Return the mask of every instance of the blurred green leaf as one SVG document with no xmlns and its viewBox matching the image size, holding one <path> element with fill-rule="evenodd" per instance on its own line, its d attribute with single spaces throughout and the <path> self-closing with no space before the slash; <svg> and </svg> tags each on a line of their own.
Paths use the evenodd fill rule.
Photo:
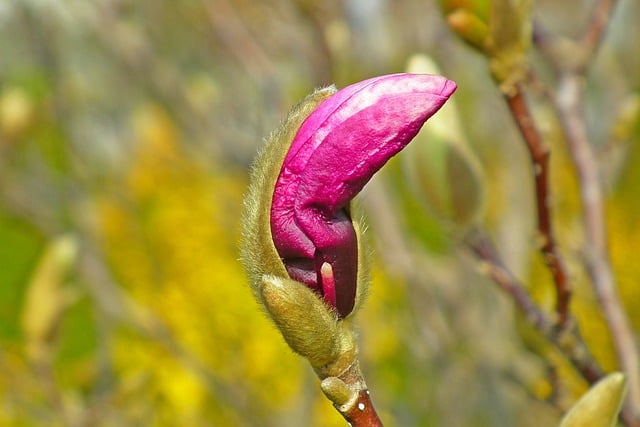
<svg viewBox="0 0 640 427">
<path fill-rule="evenodd" d="M 0 214 L 0 339 L 15 340 L 21 336 L 21 330 L 19 322 L 19 315 L 22 305 L 22 301 L 28 278 L 36 261 L 43 244 L 42 236 L 33 228 L 23 222 Z"/>
<path fill-rule="evenodd" d="M 76 297 L 74 292 L 69 288 L 65 286 L 69 272 L 75 262 L 77 251 L 77 242 L 71 235 L 63 235 L 51 241 L 46 248 L 30 278 L 21 315 L 21 320 L 28 356 L 34 360 L 38 361 L 51 356 L 52 347 L 64 313 L 69 306 Z"/>
</svg>

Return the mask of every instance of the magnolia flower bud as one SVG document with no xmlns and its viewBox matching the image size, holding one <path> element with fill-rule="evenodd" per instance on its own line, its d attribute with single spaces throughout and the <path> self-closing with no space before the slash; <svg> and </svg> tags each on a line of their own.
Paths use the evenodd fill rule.
<svg viewBox="0 0 640 427">
<path fill-rule="evenodd" d="M 357 347 L 349 316 L 362 298 L 368 279 L 362 235 L 363 229 L 353 211 L 351 201 L 378 169 L 411 141 L 429 117 L 439 109 L 456 89 L 455 83 L 439 76 L 420 74 L 397 74 L 370 79 L 337 91 L 332 87 L 316 91 L 295 107 L 278 130 L 269 137 L 254 165 L 242 220 L 243 234 L 241 253 L 254 293 L 281 332 L 285 340 L 293 350 L 308 359 L 322 383 L 322 390 L 349 422 L 355 414 L 377 419 L 357 359 Z"/>
<path fill-rule="evenodd" d="M 439 0 L 440 6 L 445 16 L 447 25 L 465 41 L 483 52 L 490 37 L 489 27 L 491 3 L 485 0 Z"/>
<path fill-rule="evenodd" d="M 456 88 L 455 83 L 439 76 L 419 74 L 397 74 L 372 78 L 337 91 L 333 87 L 316 91 L 295 108 L 278 131 L 271 136 L 255 162 L 243 220 L 243 239 L 242 255 L 257 297 L 264 302 L 262 290 L 264 275 L 291 279 L 313 290 L 340 319 L 352 313 L 364 288 L 364 276 L 361 228 L 353 214 L 350 202 L 377 170 L 411 141 L 428 118 L 440 108 Z"/>
</svg>

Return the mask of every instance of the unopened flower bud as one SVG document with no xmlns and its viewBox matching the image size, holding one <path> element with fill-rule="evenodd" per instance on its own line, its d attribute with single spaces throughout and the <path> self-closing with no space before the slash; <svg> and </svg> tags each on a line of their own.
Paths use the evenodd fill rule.
<svg viewBox="0 0 640 427">
<path fill-rule="evenodd" d="M 450 28 L 466 42 L 476 48 L 487 56 L 493 78 L 499 83 L 502 91 L 508 93 L 512 90 L 515 84 L 521 81 L 526 76 L 527 66 L 527 60 L 526 55 L 531 43 L 532 21 L 532 0 L 440 0 L 441 7 Z"/>
<path fill-rule="evenodd" d="M 620 410 L 626 393 L 626 379 L 625 375 L 619 372 L 615 372 L 608 375 L 593 386 L 589 390 L 570 410 L 564 417 L 561 422 L 560 427 L 582 427 L 586 426 L 601 427 L 611 427 L 615 425 Z"/>
<path fill-rule="evenodd" d="M 264 274 L 287 277 L 304 284 L 316 292 L 342 317 L 349 315 L 354 307 L 358 293 L 359 240 L 349 203 L 377 170 L 410 142 L 428 118 L 435 113 L 455 90 L 455 84 L 443 77 L 431 75 L 397 74 L 374 78 L 352 85 L 337 92 L 332 88 L 320 90 L 309 96 L 293 111 L 280 129 L 272 135 L 257 161 L 246 203 L 243 255 L 254 289 L 258 289 Z"/>
<path fill-rule="evenodd" d="M 403 164 L 409 185 L 417 199 L 421 201 L 432 214 L 454 226 L 459 230 L 463 230 L 477 220 L 482 212 L 484 200 L 484 184 L 481 165 L 469 146 L 458 117 L 455 103 L 451 101 L 439 111 L 438 121 L 423 129 L 416 137 L 417 143 L 407 148 L 407 154 L 403 159 Z M 407 67 L 409 71 L 438 72 L 438 68 L 429 57 L 419 54 L 411 57 Z"/>
<path fill-rule="evenodd" d="M 367 279 L 361 225 L 351 206 L 351 201 L 378 170 L 413 139 L 428 118 L 436 112 L 456 89 L 455 83 L 440 76 L 421 74 L 396 74 L 369 79 L 337 91 L 332 87 L 316 91 L 295 108 L 277 131 L 270 136 L 255 163 L 245 204 L 243 219 L 242 259 L 245 264 L 256 297 L 263 303 L 293 349 L 309 358 L 316 351 L 321 355 L 311 363 L 315 365 L 331 358 L 333 349 L 330 336 L 336 337 L 340 354 L 354 354 L 353 337 L 346 333 L 332 331 L 334 323 L 350 315 L 362 297 Z M 320 377 L 331 376 L 347 358 L 338 359 L 331 367 L 318 371 Z M 326 333 L 315 342 L 310 336 L 324 329 Z M 307 316 L 308 320 L 294 319 Z"/>
<path fill-rule="evenodd" d="M 345 317 L 353 310 L 357 293 L 358 244 L 350 209 L 350 202 L 377 170 L 412 140 L 427 119 L 439 109 L 455 89 L 454 83 L 442 77 L 430 75 L 398 74 L 370 79 L 342 89 L 323 102 L 305 120 L 292 142 L 275 185 L 271 209 L 271 230 L 275 246 L 290 277 L 305 284 L 320 294 L 330 306 L 335 308 L 341 317 Z"/>
</svg>

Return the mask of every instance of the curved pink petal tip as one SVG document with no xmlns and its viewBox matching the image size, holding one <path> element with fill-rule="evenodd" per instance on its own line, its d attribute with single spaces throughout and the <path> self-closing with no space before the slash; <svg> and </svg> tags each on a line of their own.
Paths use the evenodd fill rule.
<svg viewBox="0 0 640 427">
<path fill-rule="evenodd" d="M 291 144 L 275 186 L 271 211 L 271 227 L 273 240 L 291 278 L 303 282 L 324 296 L 325 300 L 344 318 L 351 312 L 355 303 L 357 270 L 357 242 L 348 207 L 350 201 L 379 169 L 413 139 L 423 125 L 446 101 L 456 89 L 455 83 L 441 76 L 421 74 L 393 74 L 369 79 L 344 88 L 327 99 L 304 121 Z"/>
</svg>

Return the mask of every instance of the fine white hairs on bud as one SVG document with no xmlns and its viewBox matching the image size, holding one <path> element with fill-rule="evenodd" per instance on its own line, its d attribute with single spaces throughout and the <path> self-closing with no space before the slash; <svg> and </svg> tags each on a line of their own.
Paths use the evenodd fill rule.
<svg viewBox="0 0 640 427">
<path fill-rule="evenodd" d="M 262 297 L 269 314 L 280 330 L 285 340 L 294 351 L 308 359 L 314 368 L 325 366 L 337 358 L 340 345 L 338 322 L 337 317 L 312 290 L 296 281 L 289 279 L 272 276 L 263 276 Z"/>
</svg>

